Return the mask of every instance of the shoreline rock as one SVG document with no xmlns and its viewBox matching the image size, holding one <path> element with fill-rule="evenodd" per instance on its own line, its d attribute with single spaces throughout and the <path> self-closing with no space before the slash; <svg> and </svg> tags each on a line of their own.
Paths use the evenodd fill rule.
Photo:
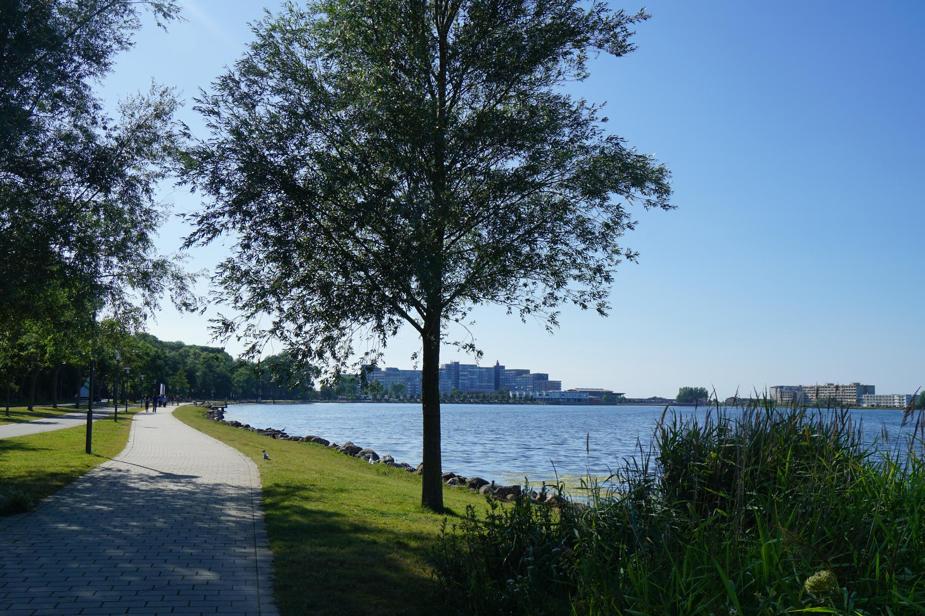
<svg viewBox="0 0 925 616">
<path fill-rule="evenodd" d="M 246 430 L 278 440 L 286 440 L 316 444 L 365 461 L 371 464 L 381 464 L 394 468 L 400 468 L 410 473 L 423 474 L 423 463 L 415 466 L 402 462 L 397 462 L 392 455 L 379 456 L 372 448 L 364 448 L 350 441 L 340 445 L 316 435 L 292 436 L 281 430 L 273 428 L 258 428 L 236 421 L 225 421 L 225 407 L 209 407 L 206 413 L 207 418 L 232 427 Z M 514 501 L 526 496 L 532 503 L 556 507 L 560 507 L 569 502 L 558 492 L 548 492 L 545 483 L 538 494 L 535 490 L 526 495 L 520 485 L 499 485 L 480 477 L 467 477 L 451 472 L 443 472 L 441 479 L 446 486 L 457 488 L 465 488 L 489 498 L 507 501 Z"/>
</svg>

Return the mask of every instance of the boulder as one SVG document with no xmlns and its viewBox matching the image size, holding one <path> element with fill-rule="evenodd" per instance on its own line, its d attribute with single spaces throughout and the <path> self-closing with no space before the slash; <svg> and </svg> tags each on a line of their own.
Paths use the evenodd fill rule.
<svg viewBox="0 0 925 616">
<path fill-rule="evenodd" d="M 493 489 L 493 485 L 487 484 L 480 487 L 479 492 L 482 495 L 488 495 L 492 494 Z"/>
<path fill-rule="evenodd" d="M 380 457 L 373 449 L 366 448 L 359 451 L 356 455 L 356 457 L 364 459 L 369 462 L 375 462 L 379 461 Z"/>
<path fill-rule="evenodd" d="M 461 485 L 461 483 L 457 477 L 453 477 L 448 480 L 447 480 L 446 484 L 449 486 L 457 486 Z"/>
<path fill-rule="evenodd" d="M 393 466 L 395 465 L 395 461 L 392 455 L 385 455 L 380 459 L 380 463 L 386 465 Z"/>
<path fill-rule="evenodd" d="M 480 490 L 481 487 L 489 483 L 488 481 L 482 478 L 478 477 L 470 477 L 466 483 L 467 487 L 476 491 Z"/>
<path fill-rule="evenodd" d="M 422 474 L 424 466 L 422 461 L 414 470 L 414 472 L 417 474 Z"/>
<path fill-rule="evenodd" d="M 351 456 L 356 456 L 363 448 L 349 441 L 338 448 L 338 451 Z"/>
<path fill-rule="evenodd" d="M 442 475 L 442 479 L 444 482 L 448 482 L 451 478 L 456 478 L 457 476 L 455 473 L 451 472 L 444 472 Z"/>
</svg>

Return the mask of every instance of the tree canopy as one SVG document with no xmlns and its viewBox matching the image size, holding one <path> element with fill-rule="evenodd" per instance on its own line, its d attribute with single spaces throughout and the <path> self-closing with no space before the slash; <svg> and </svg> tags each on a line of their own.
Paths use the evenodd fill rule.
<svg viewBox="0 0 925 616">
<path fill-rule="evenodd" d="M 553 328 L 563 301 L 605 314 L 616 265 L 637 255 L 619 240 L 635 224 L 628 207 L 669 208 L 668 169 L 605 129 L 601 107 L 564 92 L 562 85 L 588 76 L 588 59 L 599 52 L 621 57 L 632 50 L 632 28 L 647 16 L 611 10 L 602 2 L 567 0 L 442 0 L 359 2 L 326 0 L 302 6 L 290 5 L 253 26 L 254 40 L 242 58 L 198 102 L 212 133 L 189 154 L 190 180 L 212 198 L 197 216 L 188 244 L 207 243 L 226 233 L 237 238 L 232 256 L 220 265 L 215 278 L 239 316 L 222 320 L 218 331 L 246 337 L 257 351 L 268 337 L 280 339 L 301 359 L 340 364 L 350 358 L 356 334 L 369 334 L 383 344 L 405 323 L 422 337 L 424 433 L 423 504 L 442 508 L 438 374 L 440 345 L 448 322 L 462 320 L 475 304 L 498 303 L 521 315 L 540 315 Z"/>
<path fill-rule="evenodd" d="M 704 387 L 693 387 L 688 386 L 684 387 L 680 387 L 676 399 L 678 403 L 686 404 L 695 403 L 702 403 L 708 401 L 710 397 L 709 391 Z"/>
<path fill-rule="evenodd" d="M 136 306 L 153 310 L 164 296 L 172 296 L 182 308 L 193 306 L 187 276 L 175 260 L 159 255 L 154 246 L 155 233 L 166 211 L 155 198 L 156 184 L 166 176 L 183 133 L 173 116 L 177 104 L 170 90 L 152 85 L 151 91 L 124 99 L 116 119 L 107 116 L 92 87 L 110 70 L 115 54 L 129 47 L 143 11 L 150 11 L 162 25 L 178 16 L 174 0 L 51 0 L 40 2 L 9 0 L 0 15 L 0 177 L 0 297 L 0 337 L 14 341 L 21 333 L 23 322 L 53 318 L 64 302 L 71 317 L 91 322 L 98 311 L 137 316 Z"/>
</svg>

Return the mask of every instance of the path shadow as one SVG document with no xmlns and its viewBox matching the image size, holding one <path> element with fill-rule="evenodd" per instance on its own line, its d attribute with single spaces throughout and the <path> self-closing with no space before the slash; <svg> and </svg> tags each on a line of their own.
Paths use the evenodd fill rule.
<svg viewBox="0 0 925 616">
<path fill-rule="evenodd" d="M 131 466 L 151 471 L 158 474 L 164 478 L 175 480 L 192 480 L 199 479 L 200 475 L 188 475 L 172 473 L 167 471 L 164 471 L 143 465 L 126 461 L 126 460 L 104 456 L 97 454 L 93 454 L 94 456 L 108 460 L 119 464 Z"/>
<path fill-rule="evenodd" d="M 86 598 L 109 593 L 112 586 L 123 585 L 129 595 L 140 589 L 194 599 L 213 592 L 242 611 L 257 611 L 257 589 L 263 583 L 266 598 L 270 596 L 269 579 L 258 580 L 254 547 L 255 530 L 252 507 L 260 500 L 258 489 L 197 481 L 194 477 L 156 471 L 152 475 L 107 466 L 58 492 L 32 512 L 0 522 L 0 608 L 3 604 L 5 583 L 25 578 L 43 580 L 34 592 L 35 596 L 19 596 L 17 601 Z"/>
</svg>

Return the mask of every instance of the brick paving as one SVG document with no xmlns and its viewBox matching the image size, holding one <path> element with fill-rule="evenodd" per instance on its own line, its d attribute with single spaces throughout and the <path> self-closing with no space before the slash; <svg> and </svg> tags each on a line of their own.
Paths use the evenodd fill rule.
<svg viewBox="0 0 925 616">
<path fill-rule="evenodd" d="M 235 450 L 175 420 L 170 407 L 155 414 L 136 414 L 128 445 L 116 459 L 103 464 L 42 503 L 34 512 L 0 520 L 0 614 L 62 615 L 91 614 L 222 614 L 276 616 L 270 577 L 271 560 L 259 505 L 259 474 L 253 462 Z"/>
</svg>

